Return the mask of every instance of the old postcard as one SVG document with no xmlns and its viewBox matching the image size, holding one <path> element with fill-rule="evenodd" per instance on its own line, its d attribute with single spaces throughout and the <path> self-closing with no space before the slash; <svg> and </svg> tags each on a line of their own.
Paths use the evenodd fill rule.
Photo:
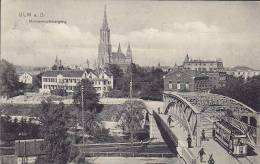
<svg viewBox="0 0 260 164">
<path fill-rule="evenodd" d="M 1 39 L 0 74 L 0 164 L 85 164 L 89 163 L 98 164 L 199 164 L 203 163 L 214 164 L 260 164 L 260 20 L 260 1 L 174 1 L 138 0 L 1 0 Z"/>
</svg>

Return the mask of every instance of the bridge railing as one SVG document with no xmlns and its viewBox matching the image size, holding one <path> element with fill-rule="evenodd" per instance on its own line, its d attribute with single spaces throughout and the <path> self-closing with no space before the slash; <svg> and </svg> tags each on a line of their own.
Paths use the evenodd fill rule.
<svg viewBox="0 0 260 164">
<path fill-rule="evenodd" d="M 192 152 L 186 147 L 183 145 L 179 143 L 178 144 L 178 139 L 173 133 L 170 129 L 169 127 L 160 117 L 155 111 L 153 114 L 156 121 L 159 129 L 164 140 L 167 144 L 170 149 L 172 150 L 174 148 L 175 150 L 177 146 L 179 151 L 178 152 L 179 154 L 183 159 L 186 163 L 191 164 L 195 164 L 197 163 L 196 158 Z M 174 145 L 172 144 L 173 142 L 175 143 Z"/>
<path fill-rule="evenodd" d="M 175 150 L 178 145 L 178 139 L 171 131 L 169 127 L 160 117 L 157 113 L 153 111 L 153 115 L 154 117 L 159 130 L 160 130 L 161 135 L 167 144 L 169 148 L 173 151 Z"/>
<path fill-rule="evenodd" d="M 193 153 L 187 148 L 183 148 L 182 151 L 182 156 L 186 163 L 191 164 L 197 164 L 197 159 Z"/>
<path fill-rule="evenodd" d="M 125 152 L 88 152 L 87 151 L 86 156 L 93 157 L 154 157 L 165 158 L 174 157 L 176 156 L 172 153 L 141 153 Z"/>
</svg>

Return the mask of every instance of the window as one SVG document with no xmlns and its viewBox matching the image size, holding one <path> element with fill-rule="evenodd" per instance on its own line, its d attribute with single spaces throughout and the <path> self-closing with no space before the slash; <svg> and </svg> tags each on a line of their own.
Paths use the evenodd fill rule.
<svg viewBox="0 0 260 164">
<path fill-rule="evenodd" d="M 169 81 L 169 89 L 172 89 L 172 81 Z"/>
<path fill-rule="evenodd" d="M 189 90 L 189 82 L 186 82 L 185 86 L 186 90 Z"/>
<path fill-rule="evenodd" d="M 181 88 L 180 82 L 177 82 L 177 90 L 180 90 Z"/>
</svg>

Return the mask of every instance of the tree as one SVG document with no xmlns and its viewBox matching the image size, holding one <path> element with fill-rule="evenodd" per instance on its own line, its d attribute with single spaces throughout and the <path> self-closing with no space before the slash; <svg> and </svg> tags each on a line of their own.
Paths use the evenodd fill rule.
<svg viewBox="0 0 260 164">
<path fill-rule="evenodd" d="M 5 96 L 8 98 L 13 97 L 20 94 L 21 93 L 21 89 L 23 85 L 20 82 L 19 84 L 17 73 L 16 75 L 16 71 L 13 65 L 5 60 L 1 60 L 0 63 L 0 94 L 1 96 Z"/>
<path fill-rule="evenodd" d="M 118 83 L 117 83 L 123 76 L 123 71 L 118 65 L 114 64 L 109 64 L 107 68 L 107 71 L 111 73 L 113 75 L 114 81 L 114 86 L 117 90 L 118 86 L 117 87 Z"/>
<path fill-rule="evenodd" d="M 101 111 L 103 106 L 100 104 L 99 103 L 99 96 L 96 92 L 95 88 L 93 87 L 92 82 L 87 79 L 83 79 L 80 83 L 78 83 L 74 91 L 73 97 L 73 101 L 76 106 L 80 109 L 82 108 L 82 87 L 83 89 L 83 99 L 84 111 L 96 112 L 100 112 Z"/>
<path fill-rule="evenodd" d="M 137 131 L 142 129 L 142 124 L 144 120 L 144 113 L 145 107 L 143 103 L 139 101 L 126 101 L 123 105 L 125 110 L 120 110 L 118 113 L 118 114 L 120 118 L 120 124 L 119 126 L 126 132 L 130 133 L 130 138 L 132 145 L 136 134 Z"/>
<path fill-rule="evenodd" d="M 58 164 L 62 164 L 67 163 L 69 159 L 70 147 L 70 143 L 68 139 L 68 136 L 67 131 L 71 122 L 71 118 L 69 114 L 69 111 L 64 108 L 64 104 L 63 103 L 55 104 L 50 101 L 52 100 L 42 101 L 42 106 L 40 114 L 41 130 L 44 140 L 44 147 L 46 154 L 43 158 L 43 163 Z"/>
<path fill-rule="evenodd" d="M 33 79 L 33 83 L 32 83 L 34 87 L 34 89 L 38 89 L 37 90 L 42 87 L 42 78 L 43 72 L 42 72 L 38 74 L 37 74 L 34 80 Z"/>
<path fill-rule="evenodd" d="M 95 132 L 102 128 L 102 126 L 101 119 L 99 118 L 97 113 L 87 111 L 86 113 L 85 111 L 85 123 L 84 128 L 85 126 L 85 132 L 87 132 L 91 135 L 96 137 L 100 137 L 96 135 L 100 135 Z"/>
<path fill-rule="evenodd" d="M 61 96 L 67 96 L 68 94 L 66 90 L 62 88 L 56 88 L 58 89 L 51 90 L 51 94 Z"/>
</svg>

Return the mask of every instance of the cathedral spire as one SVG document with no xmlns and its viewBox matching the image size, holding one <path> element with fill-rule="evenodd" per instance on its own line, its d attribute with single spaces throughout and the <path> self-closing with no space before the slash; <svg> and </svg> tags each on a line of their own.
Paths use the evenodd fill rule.
<svg viewBox="0 0 260 164">
<path fill-rule="evenodd" d="M 108 24 L 106 10 L 106 6 L 105 4 L 104 11 L 104 16 L 103 20 L 102 29 L 108 29 Z"/>
<path fill-rule="evenodd" d="M 118 49 L 117 53 L 120 54 L 122 53 L 121 49 L 120 42 L 119 43 Z"/>
<path fill-rule="evenodd" d="M 128 47 L 126 52 L 126 56 L 129 57 L 133 56 L 132 55 L 132 51 L 129 43 L 128 42 Z"/>
<path fill-rule="evenodd" d="M 130 62 L 133 63 L 132 55 L 132 51 L 129 43 L 128 42 L 128 47 L 126 52 L 126 56 L 129 60 L 130 57 Z"/>
<path fill-rule="evenodd" d="M 184 62 L 189 62 L 190 59 L 189 58 L 188 52 L 185 58 Z"/>
</svg>

